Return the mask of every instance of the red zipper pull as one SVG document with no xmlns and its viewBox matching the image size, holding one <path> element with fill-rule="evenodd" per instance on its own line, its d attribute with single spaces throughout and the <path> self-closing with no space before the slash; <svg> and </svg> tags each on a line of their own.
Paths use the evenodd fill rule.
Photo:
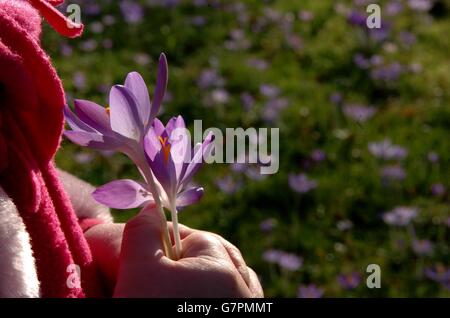
<svg viewBox="0 0 450 318">
<path fill-rule="evenodd" d="M 30 4 L 40 12 L 40 13 L 55 30 L 60 34 L 67 37 L 72 38 L 77 37 L 81 35 L 83 30 L 83 24 L 77 24 L 72 21 L 66 17 L 53 6 L 62 4 L 64 0 L 28 0 Z"/>
</svg>

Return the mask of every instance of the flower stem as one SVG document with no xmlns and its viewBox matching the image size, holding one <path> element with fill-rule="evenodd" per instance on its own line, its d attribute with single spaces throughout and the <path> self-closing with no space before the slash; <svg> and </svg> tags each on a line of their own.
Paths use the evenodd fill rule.
<svg viewBox="0 0 450 318">
<path fill-rule="evenodd" d="M 181 243 L 180 234 L 178 226 L 178 218 L 177 214 L 178 214 L 176 207 L 174 203 L 172 203 L 171 213 L 171 217 L 173 225 L 173 233 L 175 244 L 175 255 L 176 259 L 180 259 L 181 257 L 182 246 Z"/>
<path fill-rule="evenodd" d="M 167 223 L 167 219 L 161 203 L 159 192 L 154 181 L 153 175 L 152 174 L 150 170 L 150 177 L 148 178 L 146 177 L 147 181 L 149 185 L 155 201 L 156 206 L 160 214 L 163 228 L 164 228 L 163 233 L 163 242 L 165 249 L 165 255 L 171 259 L 175 259 L 173 253 L 172 248 L 172 244 L 169 233 Z"/>
<path fill-rule="evenodd" d="M 160 194 L 155 183 L 153 174 L 146 162 L 143 153 L 142 156 L 136 155 L 138 156 L 129 156 L 134 162 L 137 166 L 149 186 L 155 202 L 156 207 L 160 215 L 163 229 L 162 238 L 163 243 L 165 251 L 165 255 L 171 259 L 175 259 L 173 254 L 172 245 L 167 224 L 167 219 L 161 203 Z M 140 160 L 141 157 L 144 159 Z"/>
</svg>

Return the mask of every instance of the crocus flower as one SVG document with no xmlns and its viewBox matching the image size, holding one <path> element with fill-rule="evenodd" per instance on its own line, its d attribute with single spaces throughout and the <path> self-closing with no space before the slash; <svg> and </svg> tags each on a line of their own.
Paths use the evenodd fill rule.
<svg viewBox="0 0 450 318">
<path fill-rule="evenodd" d="M 445 186 L 441 183 L 436 183 L 431 186 L 431 193 L 435 196 L 442 196 L 445 192 L 446 191 Z"/>
<path fill-rule="evenodd" d="M 261 231 L 265 233 L 269 233 L 273 231 L 273 230 L 277 225 L 277 220 L 273 218 L 269 218 L 264 220 L 260 223 L 260 227 Z"/>
<path fill-rule="evenodd" d="M 381 159 L 388 160 L 404 159 L 408 154 L 408 150 L 398 145 L 392 144 L 391 140 L 387 139 L 382 140 L 384 141 L 377 142 L 373 142 L 369 143 L 368 148 L 370 153 L 374 156 Z"/>
<path fill-rule="evenodd" d="M 390 225 L 401 226 L 405 226 L 409 224 L 416 217 L 418 213 L 418 209 L 414 207 L 413 207 L 399 206 L 401 207 L 397 207 L 391 211 L 384 213 L 383 218 L 383 219 L 386 223 Z"/>
<path fill-rule="evenodd" d="M 186 136 L 175 140 L 172 133 L 175 129 L 186 128 L 182 116 L 171 118 L 165 128 L 158 119 L 154 119 L 154 124 L 145 139 L 144 144 L 147 160 L 158 183 L 163 206 L 170 210 L 175 206 L 177 210 L 197 202 L 203 194 L 203 187 L 187 187 L 193 176 L 201 166 L 201 159 L 212 147 L 212 134 L 208 135 L 203 144 L 198 144 L 195 148 L 192 156 L 189 147 L 190 143 Z M 96 189 L 93 195 L 97 201 L 112 208 L 125 209 L 143 206 L 153 202 L 153 196 L 146 184 L 127 179 L 122 180 L 115 180 Z"/>
<path fill-rule="evenodd" d="M 425 12 L 430 10 L 432 8 L 433 4 L 434 3 L 430 0 L 409 0 L 408 3 L 409 7 L 413 10 L 417 11 L 421 11 Z"/>
<path fill-rule="evenodd" d="M 437 163 L 439 160 L 439 155 L 435 152 L 432 151 L 427 154 L 427 159 L 432 163 Z"/>
<path fill-rule="evenodd" d="M 300 285 L 298 291 L 298 298 L 320 298 L 322 297 L 324 292 L 323 288 L 320 288 L 315 285 L 316 284 L 311 284 L 309 285 Z"/>
<path fill-rule="evenodd" d="M 403 168 L 399 165 L 386 165 L 388 166 L 384 166 L 381 170 L 381 176 L 382 180 L 389 184 L 390 181 L 396 181 L 394 180 L 400 181 L 405 179 L 406 177 L 406 173 Z"/>
<path fill-rule="evenodd" d="M 110 108 L 104 108 L 90 101 L 80 100 L 75 100 L 75 115 L 66 104 L 64 110 L 66 121 L 73 130 L 65 131 L 65 136 L 73 142 L 80 145 L 97 149 L 105 152 L 120 151 L 127 155 L 138 167 L 146 182 L 140 189 L 139 184 L 132 181 L 124 182 L 120 180 L 98 189 L 94 196 L 98 201 L 112 207 L 123 208 L 138 206 L 137 202 L 147 202 L 153 198 L 164 223 L 166 219 L 162 206 L 160 195 L 152 173 L 146 161 L 144 146 L 144 137 L 150 128 L 163 100 L 168 78 L 166 57 L 162 53 L 159 60 L 157 80 L 153 101 L 151 101 L 144 81 L 138 73 L 134 72 L 128 74 L 124 85 L 114 85 L 110 92 Z M 169 234 L 166 227 L 163 236 L 167 256 L 172 257 L 172 252 Z M 123 197 L 123 202 L 113 201 L 114 197 L 119 198 Z M 110 198 L 109 202 L 106 198 Z"/>
<path fill-rule="evenodd" d="M 342 274 L 338 275 L 337 280 L 339 284 L 342 288 L 350 290 L 356 288 L 360 284 L 362 277 L 361 279 L 361 274 L 357 272 L 351 272 L 353 273 L 346 274 Z"/>
<path fill-rule="evenodd" d="M 75 100 L 75 115 L 66 104 L 64 111 L 67 123 L 73 129 L 65 132 L 65 136 L 73 142 L 80 145 L 102 150 L 122 151 L 134 159 L 140 150 L 144 136 L 147 132 L 158 112 L 167 86 L 167 62 L 164 54 L 160 55 L 157 82 L 152 103 L 146 86 L 140 74 L 136 72 L 129 73 L 125 81 L 125 85 L 116 85 L 112 87 L 109 97 L 110 108 L 105 108 L 93 102 L 85 100 Z"/>
<path fill-rule="evenodd" d="M 303 258 L 302 258 L 295 254 L 286 252 L 281 250 L 273 249 L 269 249 L 264 252 L 262 257 L 266 262 L 271 263 L 278 264 L 282 268 L 289 271 L 296 271 L 300 269 L 303 265 Z"/>
<path fill-rule="evenodd" d="M 313 189 L 317 187 L 317 181 L 309 179 L 307 175 L 303 173 L 297 174 L 299 175 L 291 174 L 289 176 L 289 184 L 292 190 L 293 190 L 299 193 L 306 193 Z"/>
<path fill-rule="evenodd" d="M 418 240 L 420 239 L 414 239 L 412 243 L 412 249 L 417 255 L 422 256 L 428 255 L 432 253 L 433 251 L 433 245 L 431 241 L 426 239 Z"/>
<path fill-rule="evenodd" d="M 426 268 L 424 271 L 425 276 L 429 279 L 439 283 L 447 289 L 450 290 L 450 268 L 448 268 L 441 264 L 434 265 L 436 266 Z"/>
<path fill-rule="evenodd" d="M 125 21 L 131 24 L 136 24 L 141 22 L 143 18 L 144 14 L 144 12 L 143 8 L 139 3 L 127 0 L 122 0 L 119 5 L 123 15 Z"/>
<path fill-rule="evenodd" d="M 357 104 L 348 104 L 343 107 L 343 112 L 345 116 L 358 122 L 364 122 L 373 117 L 377 110 L 374 107 L 361 105 Z"/>
<path fill-rule="evenodd" d="M 233 177 L 229 175 L 225 176 L 225 177 L 217 179 L 216 182 L 217 187 L 223 192 L 227 194 L 231 194 L 236 192 L 240 188 L 242 184 L 239 181 L 235 181 Z"/>
<path fill-rule="evenodd" d="M 100 187 L 93 193 L 93 197 L 99 202 L 110 207 L 125 209 L 148 205 L 154 201 L 158 204 L 153 194 L 157 194 L 161 204 L 171 212 L 174 231 L 176 258 L 181 256 L 181 241 L 178 226 L 178 219 L 177 214 L 179 209 L 197 202 L 203 194 L 203 188 L 199 187 L 186 188 L 189 183 L 202 164 L 202 158 L 206 157 L 212 148 L 213 134 L 209 133 L 204 142 L 196 145 L 193 152 L 191 151 L 190 140 L 183 118 L 179 116 L 171 119 L 165 127 L 159 120 L 155 118 L 152 126 L 145 137 L 144 142 L 145 156 L 152 173 L 151 178 L 155 177 L 157 190 L 153 191 L 148 185 L 131 180 L 116 180 Z M 143 172 L 148 182 L 148 173 Z"/>
<path fill-rule="evenodd" d="M 193 176 L 200 168 L 204 159 L 209 155 L 212 148 L 213 137 L 212 133 L 208 134 L 203 143 L 198 143 L 192 152 L 190 146 L 190 139 L 183 118 L 180 116 L 171 118 L 165 127 L 158 119 L 154 120 L 153 129 L 149 130 L 144 142 L 145 151 L 147 160 L 156 178 L 166 194 L 165 203 L 172 208 L 175 202 L 179 200 L 197 200 L 199 190 L 191 189 L 182 192 L 191 180 Z"/>
</svg>

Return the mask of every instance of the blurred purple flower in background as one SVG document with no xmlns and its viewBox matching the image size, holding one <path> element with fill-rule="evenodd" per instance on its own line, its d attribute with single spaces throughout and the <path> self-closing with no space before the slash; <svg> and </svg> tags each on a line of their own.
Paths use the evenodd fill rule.
<svg viewBox="0 0 450 318">
<path fill-rule="evenodd" d="M 224 78 L 219 75 L 216 69 L 212 68 L 210 68 L 202 71 L 197 82 L 197 85 L 202 89 L 217 87 L 221 87 L 224 86 L 225 82 Z"/>
<path fill-rule="evenodd" d="M 250 58 L 247 60 L 247 64 L 251 67 L 257 70 L 263 71 L 267 69 L 269 67 L 269 63 L 266 61 L 262 59 L 256 58 Z"/>
<path fill-rule="evenodd" d="M 426 268 L 424 271 L 425 276 L 429 279 L 438 283 L 445 287 L 446 289 L 450 290 L 450 268 L 445 268 L 442 264 L 438 264 L 435 266 Z"/>
<path fill-rule="evenodd" d="M 422 256 L 430 255 L 433 251 L 433 245 L 430 240 L 424 239 L 420 240 L 418 239 L 414 239 L 412 242 L 412 249 L 417 255 Z"/>
<path fill-rule="evenodd" d="M 314 19 L 314 15 L 311 11 L 305 10 L 300 10 L 298 13 L 298 17 L 301 21 L 306 22 L 308 22 Z"/>
<path fill-rule="evenodd" d="M 277 87 L 273 85 L 267 84 L 264 84 L 260 85 L 260 93 L 264 96 L 269 98 L 273 98 L 279 96 L 280 92 L 280 89 Z"/>
<path fill-rule="evenodd" d="M 272 232 L 273 230 L 277 225 L 277 220 L 273 218 L 269 218 L 264 220 L 260 223 L 260 228 L 262 232 L 267 234 L 268 233 Z"/>
<path fill-rule="evenodd" d="M 411 221 L 415 219 L 417 217 L 418 213 L 418 208 L 415 207 L 399 206 L 390 211 L 383 214 L 383 219 L 388 225 L 401 226 L 405 226 L 411 223 Z"/>
<path fill-rule="evenodd" d="M 431 193 L 435 196 L 442 196 L 445 192 L 446 191 L 445 186 L 441 183 L 436 183 L 431 186 Z"/>
<path fill-rule="evenodd" d="M 98 46 L 98 45 L 97 41 L 93 39 L 88 39 L 90 40 L 83 41 L 80 45 L 80 49 L 85 52 L 91 52 L 96 50 Z"/>
<path fill-rule="evenodd" d="M 381 25 L 381 27 L 379 28 L 368 29 L 368 33 L 371 39 L 377 42 L 382 42 L 386 40 L 389 36 L 390 31 L 391 29 L 390 24 L 387 23 L 386 20 L 382 20 Z"/>
<path fill-rule="evenodd" d="M 396 181 L 394 180 L 400 181 L 404 180 L 406 177 L 406 173 L 404 169 L 399 165 L 387 165 L 381 168 L 381 176 L 384 180 L 389 181 Z"/>
<path fill-rule="evenodd" d="M 387 138 L 379 142 L 373 142 L 369 143 L 368 147 L 369 151 L 374 157 L 386 160 L 397 160 L 404 159 L 408 154 L 408 150 L 398 145 L 392 144 L 391 140 Z"/>
<path fill-rule="evenodd" d="M 205 25 L 207 23 L 207 19 L 203 16 L 199 15 L 195 15 L 197 16 L 193 16 L 190 20 L 190 23 L 194 26 L 200 27 Z"/>
<path fill-rule="evenodd" d="M 149 55 L 145 53 L 138 53 L 134 55 L 133 59 L 136 64 L 141 65 L 145 65 L 149 64 L 151 60 Z"/>
<path fill-rule="evenodd" d="M 357 67 L 358 66 L 361 69 L 368 69 L 370 66 L 370 62 L 368 58 L 364 57 L 365 56 L 359 53 L 358 53 L 353 56 L 353 61 Z"/>
<path fill-rule="evenodd" d="M 288 99 L 281 97 L 276 97 L 267 101 L 264 105 L 262 116 L 264 120 L 268 122 L 272 122 L 278 119 L 279 116 L 281 111 L 286 108 L 289 104 L 289 103 Z"/>
<path fill-rule="evenodd" d="M 89 26 L 89 30 L 94 33 L 98 34 L 103 32 L 104 31 L 104 27 L 102 23 L 98 21 L 94 21 L 96 22 L 92 22 Z"/>
<path fill-rule="evenodd" d="M 86 76 L 83 72 L 79 71 L 78 71 L 74 73 L 73 78 L 73 84 L 76 89 L 81 90 L 85 88 L 86 86 Z"/>
<path fill-rule="evenodd" d="M 116 23 L 116 19 L 115 16 L 108 14 L 107 14 L 102 17 L 102 21 L 104 25 L 109 26 L 114 25 Z"/>
<path fill-rule="evenodd" d="M 428 11 L 432 8 L 433 2 L 430 0 L 408 0 L 408 4 L 411 9 L 413 10 L 420 11 L 424 11 L 422 12 Z"/>
<path fill-rule="evenodd" d="M 403 9 L 403 5 L 401 1 L 399 0 L 391 0 L 393 1 L 389 1 L 385 6 L 385 11 L 388 16 L 394 16 L 400 13 Z"/>
<path fill-rule="evenodd" d="M 361 13 L 357 11 L 352 11 L 348 14 L 347 19 L 347 21 L 351 24 L 356 26 L 365 27 L 366 27 L 366 23 L 367 17 L 366 15 Z"/>
<path fill-rule="evenodd" d="M 413 33 L 406 31 L 401 31 L 399 35 L 400 40 L 404 45 L 409 46 L 410 46 L 416 43 L 416 37 Z"/>
<path fill-rule="evenodd" d="M 353 229 L 353 222 L 351 220 L 345 219 L 346 220 L 341 220 L 337 222 L 337 228 L 341 231 L 346 231 L 351 229 L 352 227 Z"/>
<path fill-rule="evenodd" d="M 142 21 L 144 14 L 144 10 L 142 6 L 138 2 L 130 0 L 123 0 L 121 1 L 120 2 L 120 8 L 124 19 L 127 23 L 134 24 L 140 23 Z"/>
<path fill-rule="evenodd" d="M 400 63 L 396 62 L 394 62 L 371 70 L 371 78 L 375 80 L 386 81 L 386 82 L 393 81 L 397 80 L 400 75 L 401 75 L 404 69 Z"/>
<path fill-rule="evenodd" d="M 66 43 L 62 43 L 60 47 L 60 49 L 61 55 L 67 57 L 72 55 L 73 51 L 73 47 Z"/>
<path fill-rule="evenodd" d="M 317 181 L 309 179 L 307 175 L 303 173 L 301 173 L 297 175 L 293 174 L 289 174 L 289 179 L 288 179 L 291 189 L 299 193 L 306 193 L 313 189 L 314 189 L 318 186 Z"/>
<path fill-rule="evenodd" d="M 263 254 L 263 260 L 269 263 L 278 264 L 282 268 L 289 271 L 297 271 L 302 267 L 303 263 L 303 259 L 297 255 L 280 250 L 274 249 L 268 249 Z"/>
<path fill-rule="evenodd" d="M 343 112 L 347 117 L 352 119 L 358 122 L 364 122 L 371 118 L 377 112 L 376 108 L 375 108 L 371 106 L 367 106 L 356 104 L 348 104 L 343 107 Z"/>
<path fill-rule="evenodd" d="M 251 94 L 247 92 L 244 92 L 240 94 L 240 99 L 244 109 L 247 111 L 250 111 L 253 107 L 255 103 L 255 99 L 254 98 Z"/>
<path fill-rule="evenodd" d="M 343 102 L 343 98 L 342 94 L 338 92 L 335 92 L 330 95 L 330 100 L 333 104 L 338 105 L 339 105 Z"/>
<path fill-rule="evenodd" d="M 307 285 L 300 285 L 298 289 L 298 295 L 297 293 L 298 298 L 320 298 L 323 296 L 324 292 L 323 288 L 318 287 L 314 284 L 311 284 Z"/>
<path fill-rule="evenodd" d="M 82 164 L 86 164 L 90 163 L 94 159 L 94 155 L 92 153 L 84 152 L 78 152 L 74 155 L 74 159 L 77 163 Z"/>
<path fill-rule="evenodd" d="M 232 176 L 228 175 L 224 177 L 217 179 L 215 183 L 216 183 L 217 187 L 223 192 L 227 194 L 231 194 L 236 192 L 237 191 L 238 191 L 241 186 L 242 185 L 240 181 L 236 181 Z"/>
<path fill-rule="evenodd" d="M 350 290 L 355 288 L 358 287 L 361 282 L 362 277 L 360 273 L 356 272 L 351 272 L 353 273 L 346 274 L 342 274 L 338 275 L 337 280 L 339 284 L 342 288 Z"/>
<path fill-rule="evenodd" d="M 323 150 L 319 149 L 316 149 L 312 151 L 311 155 L 310 155 L 312 160 L 316 162 L 321 162 L 325 160 L 326 160 L 326 154 Z"/>
<path fill-rule="evenodd" d="M 427 155 L 427 159 L 432 163 L 437 163 L 439 160 L 439 155 L 435 152 L 429 152 Z"/>
</svg>

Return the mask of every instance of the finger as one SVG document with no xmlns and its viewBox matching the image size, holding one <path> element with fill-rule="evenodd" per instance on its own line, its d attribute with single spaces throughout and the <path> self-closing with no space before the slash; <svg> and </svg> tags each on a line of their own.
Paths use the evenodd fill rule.
<svg viewBox="0 0 450 318">
<path fill-rule="evenodd" d="M 258 277 L 257 275 L 252 268 L 248 267 L 247 270 L 248 268 L 249 278 L 250 276 L 249 284 L 248 286 L 250 290 L 254 297 L 261 298 L 265 297 L 264 296 L 263 290 Z"/>
<path fill-rule="evenodd" d="M 223 246 L 233 264 L 247 285 L 248 287 L 250 283 L 250 276 L 245 262 L 241 253 L 238 248 L 229 242 L 219 235 L 210 232 L 204 231 L 195 230 L 179 223 L 180 236 L 182 240 L 188 236 L 194 233 L 202 233 L 207 236 L 210 235 L 215 237 Z M 171 222 L 168 222 L 169 226 L 169 230 L 171 237 L 172 241 L 174 240 L 173 235 L 173 226 Z M 182 254 L 186 256 L 186 253 Z"/>
<path fill-rule="evenodd" d="M 190 235 L 186 236 L 182 241 L 183 248 L 182 252 L 181 261 L 183 258 L 198 257 L 206 257 L 224 261 L 231 262 L 231 261 L 225 248 L 221 242 L 216 236 L 206 232 L 200 231 L 193 231 Z"/>
<path fill-rule="evenodd" d="M 121 260 L 129 262 L 146 262 L 150 265 L 159 261 L 164 257 L 164 247 L 162 239 L 163 231 L 163 224 L 160 216 L 157 210 L 154 206 L 148 206 L 143 208 L 139 214 L 127 222 L 124 229 L 121 251 Z"/>
<path fill-rule="evenodd" d="M 238 271 L 249 288 L 250 288 L 250 275 L 248 269 L 248 268 L 242 255 L 239 249 L 235 246 L 220 236 L 216 234 L 214 234 L 221 242 L 225 248 L 228 254 L 234 265 Z"/>
</svg>

